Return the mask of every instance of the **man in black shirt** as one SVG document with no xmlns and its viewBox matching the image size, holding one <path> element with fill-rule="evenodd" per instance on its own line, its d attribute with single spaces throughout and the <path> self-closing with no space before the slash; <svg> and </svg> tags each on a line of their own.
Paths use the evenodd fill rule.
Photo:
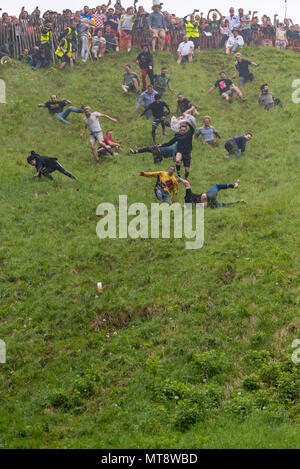
<svg viewBox="0 0 300 469">
<path fill-rule="evenodd" d="M 153 58 L 152 53 L 151 55 L 149 47 L 147 44 L 143 44 L 145 45 L 142 45 L 142 51 L 138 56 L 136 60 L 136 62 L 140 67 L 142 75 L 143 89 L 144 92 L 147 86 L 146 80 L 147 74 L 148 74 L 150 81 L 153 86 L 154 82 L 153 60 Z"/>
<path fill-rule="evenodd" d="M 71 106 L 64 110 L 64 106 L 72 104 L 70 100 L 64 99 L 60 101 L 58 101 L 57 95 L 53 94 L 55 95 L 51 95 L 51 100 L 45 103 L 39 104 L 38 103 L 38 107 L 45 108 L 47 108 L 50 114 L 55 114 L 56 117 L 64 123 L 70 124 L 69 123 L 66 119 L 71 112 L 80 113 L 84 113 L 83 108 L 79 108 Z"/>
<path fill-rule="evenodd" d="M 217 88 L 219 88 L 220 95 L 226 99 L 226 101 L 231 102 L 233 93 L 234 92 L 238 95 L 241 100 L 246 101 L 246 98 L 242 96 L 244 95 L 242 93 L 237 86 L 233 84 L 231 80 L 227 78 L 225 71 L 221 71 L 220 74 L 220 79 L 216 81 L 216 82 L 208 91 L 208 95 L 212 92 Z"/>
<path fill-rule="evenodd" d="M 235 71 L 233 77 L 233 79 L 235 79 L 238 71 L 239 72 L 240 84 L 241 88 L 247 80 L 252 82 L 254 77 L 253 73 L 249 71 L 249 66 L 251 65 L 257 68 L 260 64 L 243 59 L 241 53 L 237 53 L 236 56 Z"/>
<path fill-rule="evenodd" d="M 238 189 L 240 182 L 238 179 L 234 184 L 215 184 L 205 193 L 196 194 L 192 192 L 190 184 L 188 181 L 180 177 L 177 177 L 177 181 L 183 183 L 186 189 L 185 202 L 186 204 L 190 204 L 195 205 L 201 202 L 204 206 L 204 208 L 209 207 L 213 209 L 215 208 L 228 206 L 233 205 L 240 203 L 245 203 L 244 200 L 233 202 L 224 203 L 217 200 L 217 197 L 220 190 L 233 189 Z"/>
<path fill-rule="evenodd" d="M 27 161 L 29 164 L 36 167 L 36 172 L 35 177 L 40 177 L 42 175 L 50 179 L 53 179 L 50 174 L 56 170 L 69 177 L 72 179 L 77 179 L 74 175 L 65 169 L 57 160 L 57 158 L 54 158 L 45 156 L 41 156 L 34 151 L 31 151 L 31 154 L 28 156 Z"/>
<path fill-rule="evenodd" d="M 154 102 L 149 105 L 146 107 L 141 115 L 142 116 L 149 111 L 151 111 L 153 115 L 152 128 L 152 133 L 153 143 L 155 144 L 156 131 L 157 127 L 161 124 L 162 127 L 163 135 L 165 135 L 165 121 L 166 115 L 170 114 L 170 109 L 168 105 L 165 101 L 162 101 L 160 95 L 156 94 L 154 98 Z M 165 113 L 164 108 L 168 109 L 167 110 L 167 113 Z"/>
<path fill-rule="evenodd" d="M 177 143 L 176 163 L 176 167 L 177 175 L 180 176 L 180 167 L 182 160 L 185 168 L 185 179 L 187 179 L 189 175 L 190 169 L 191 157 L 193 136 L 195 131 L 194 127 L 188 122 L 181 122 L 179 132 L 175 134 L 174 138 L 168 142 L 160 145 L 161 148 L 173 145 L 173 144 Z"/>
<path fill-rule="evenodd" d="M 177 108 L 177 112 L 181 111 L 180 112 L 181 115 L 191 114 L 195 113 L 196 115 L 200 115 L 199 114 L 196 107 L 186 98 L 183 97 L 185 96 L 181 93 L 178 94 Z"/>
</svg>

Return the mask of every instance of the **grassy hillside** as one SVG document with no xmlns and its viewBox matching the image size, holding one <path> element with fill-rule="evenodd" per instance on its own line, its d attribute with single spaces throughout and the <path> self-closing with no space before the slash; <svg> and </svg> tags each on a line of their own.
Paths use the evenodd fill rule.
<svg viewBox="0 0 300 469">
<path fill-rule="evenodd" d="M 99 240 L 96 235 L 96 208 L 100 202 L 118 203 L 119 194 L 127 194 L 129 202 L 154 203 L 153 180 L 137 178 L 137 172 L 150 170 L 154 167 L 151 155 L 129 156 L 128 148 L 151 144 L 151 123 L 141 118 L 135 109 L 136 95 L 123 96 L 120 89 L 124 64 L 135 61 L 136 53 L 107 57 L 103 63 L 78 64 L 73 71 L 43 70 L 37 72 L 20 63 L 0 67 L 0 75 L 7 83 L 7 104 L 0 107 L 1 163 L 0 210 L 1 245 L 0 252 L 0 337 L 7 343 L 7 364 L 0 364 L 0 448 L 230 448 L 295 448 L 299 443 L 298 367 L 291 362 L 292 342 L 299 336 L 300 266 L 299 234 L 300 106 L 292 103 L 292 81 L 297 78 L 298 54 L 270 49 L 249 48 L 244 52 L 246 58 L 263 63 L 255 72 L 257 85 L 247 84 L 244 89 L 249 102 L 228 104 L 222 101 L 217 92 L 209 96 L 204 93 L 215 81 L 223 67 L 232 76 L 234 59 L 214 50 L 198 53 L 192 65 L 179 67 L 167 53 L 155 56 L 156 69 L 167 64 L 175 92 L 181 91 L 197 105 L 202 117 L 208 113 L 223 138 L 218 149 L 204 148 L 199 140 L 194 143 L 190 181 L 195 192 L 206 191 L 213 183 L 241 181 L 240 190 L 219 195 L 221 201 L 245 198 L 248 204 L 205 211 L 205 243 L 202 249 L 193 251 L 184 249 L 184 239 Z M 36 105 L 47 100 L 52 93 L 72 100 L 74 105 L 89 104 L 92 108 L 119 118 L 119 125 L 102 120 L 104 130 L 113 129 L 115 138 L 123 143 L 123 151 L 117 159 L 109 157 L 97 164 L 92 160 L 87 137 L 81 141 L 82 115 L 70 114 L 71 125 L 65 126 Z M 75 182 L 57 173 L 52 181 L 35 178 L 25 159 L 33 148 L 42 155 L 57 156 L 62 164 L 80 179 Z M 226 161 L 223 157 L 225 139 L 251 129 L 254 135 L 243 158 Z M 257 105 L 259 85 L 267 81 L 273 93 L 283 101 L 285 107 L 268 113 Z M 176 96 L 166 92 L 165 99 L 175 111 Z M 105 291 L 100 296 L 95 288 L 98 281 L 102 281 Z M 157 168 L 165 169 L 170 161 L 164 160 Z M 178 201 L 183 202 L 184 191 L 181 186 Z"/>
</svg>

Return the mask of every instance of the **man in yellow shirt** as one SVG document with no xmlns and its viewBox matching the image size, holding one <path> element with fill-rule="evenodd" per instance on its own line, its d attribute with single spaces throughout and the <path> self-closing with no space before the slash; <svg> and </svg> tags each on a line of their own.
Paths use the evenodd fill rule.
<svg viewBox="0 0 300 469">
<path fill-rule="evenodd" d="M 159 201 L 169 203 L 173 202 L 178 192 L 178 183 L 176 177 L 174 176 L 175 170 L 175 166 L 170 166 L 167 171 L 140 172 L 138 176 L 157 178 L 156 185 L 154 189 L 156 196 Z"/>
</svg>

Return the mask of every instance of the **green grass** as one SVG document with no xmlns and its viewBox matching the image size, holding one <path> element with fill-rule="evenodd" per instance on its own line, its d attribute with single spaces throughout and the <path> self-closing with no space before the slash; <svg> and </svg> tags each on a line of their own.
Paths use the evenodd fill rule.
<svg viewBox="0 0 300 469">
<path fill-rule="evenodd" d="M 251 48 L 245 51 L 245 57 L 263 64 L 255 72 L 257 85 L 249 84 L 244 87 L 248 103 L 227 104 L 215 93 L 209 96 L 204 93 L 217 80 L 219 70 L 225 68 L 232 76 L 234 59 L 214 50 L 199 53 L 192 65 L 178 67 L 172 57 L 164 53 L 155 56 L 155 68 L 167 65 L 175 92 L 181 91 L 197 105 L 201 116 L 208 114 L 223 138 L 219 149 L 204 148 L 199 140 L 194 143 L 190 181 L 195 192 L 206 191 L 213 183 L 241 181 L 240 190 L 219 195 L 221 200 L 247 199 L 247 205 L 205 211 L 205 244 L 201 250 L 184 250 L 184 240 L 99 240 L 96 235 L 96 208 L 100 202 L 117 203 L 119 194 L 128 194 L 128 203 L 154 201 L 153 181 L 137 177 L 137 172 L 154 168 L 151 155 L 129 156 L 128 149 L 151 143 L 151 124 L 140 118 L 135 108 L 136 95 L 123 96 L 120 89 L 124 64 L 135 61 L 135 53 L 107 57 L 103 63 L 78 64 L 73 71 L 43 70 L 35 72 L 21 63 L 1 67 L 0 73 L 7 85 L 7 104 L 0 107 L 1 163 L 0 212 L 1 245 L 0 252 L 0 337 L 7 342 L 7 363 L 0 365 L 0 448 L 296 448 L 299 444 L 298 366 L 291 364 L 292 342 L 299 335 L 300 265 L 299 234 L 300 107 L 292 103 L 292 81 L 297 78 L 299 56 L 292 52 L 282 53 L 273 49 Z M 52 92 L 72 100 L 75 106 L 82 102 L 120 119 L 117 125 L 102 121 L 105 132 L 111 127 L 124 149 L 119 158 L 107 158 L 97 165 L 92 161 L 87 137 L 81 141 L 82 117 L 71 113 L 69 126 L 64 126 L 36 105 L 47 100 Z M 33 171 L 25 162 L 31 149 L 50 156 L 57 156 L 62 164 L 80 179 L 76 182 L 55 173 L 53 182 L 32 177 Z M 250 129 L 254 135 L 243 158 L 224 161 L 224 140 Z M 259 84 L 268 82 L 273 93 L 282 100 L 284 107 L 268 113 L 257 105 Z M 165 99 L 175 111 L 176 96 L 166 92 Z M 105 289 L 102 295 L 97 294 L 96 283 L 101 280 Z M 181 186 L 178 201 L 183 203 L 184 191 Z M 163 169 L 170 163 L 166 160 L 156 167 Z"/>
</svg>

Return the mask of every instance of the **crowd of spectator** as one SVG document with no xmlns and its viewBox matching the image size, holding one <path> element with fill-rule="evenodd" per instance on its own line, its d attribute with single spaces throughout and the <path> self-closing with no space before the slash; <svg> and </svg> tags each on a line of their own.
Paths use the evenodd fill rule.
<svg viewBox="0 0 300 469">
<path fill-rule="evenodd" d="M 300 50 L 300 27 L 289 18 L 280 21 L 277 14 L 272 19 L 265 14 L 259 18 L 257 11 L 245 12 L 241 7 L 236 13 L 233 7 L 225 15 L 216 9 L 210 9 L 206 15 L 197 9 L 182 18 L 163 9 L 163 5 L 158 0 L 153 0 L 152 11 L 147 12 L 142 5 L 137 6 L 138 0 L 134 0 L 134 5 L 124 8 L 120 0 L 115 0 L 113 7 L 111 2 L 92 8 L 86 6 L 80 11 L 65 10 L 61 13 L 49 10 L 42 14 L 38 7 L 30 14 L 23 6 L 19 16 L 10 16 L 4 11 L 0 19 L 0 57 L 9 56 L 16 58 L 28 57 L 28 62 L 37 68 L 49 65 L 59 57 L 62 64 L 69 63 L 73 64 L 79 51 L 84 62 L 90 57 L 97 60 L 102 58 L 106 52 L 124 50 L 130 52 L 132 45 L 148 44 L 153 50 L 165 50 L 175 53 L 179 50 L 178 46 L 183 44 L 180 49 L 187 50 L 186 42 L 194 44 L 192 50 L 214 47 L 224 47 L 227 53 L 235 52 L 238 48 L 253 43 L 259 45 L 271 45 L 283 50 L 290 46 Z M 191 48 L 186 55 L 191 59 Z"/>
</svg>

